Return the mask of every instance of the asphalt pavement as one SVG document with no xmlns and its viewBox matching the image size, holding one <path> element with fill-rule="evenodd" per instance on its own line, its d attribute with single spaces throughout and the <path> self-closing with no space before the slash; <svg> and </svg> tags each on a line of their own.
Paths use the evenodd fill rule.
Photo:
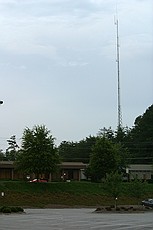
<svg viewBox="0 0 153 230">
<path fill-rule="evenodd" d="M 80 209 L 25 209 L 25 214 L 0 214 L 0 230 L 91 230 L 89 229 L 98 230 L 153 230 L 153 212 L 139 213 L 119 214 L 109 213 L 111 214 L 105 213 L 93 213 L 94 209 L 88 208 L 90 209 L 84 208 Z"/>
</svg>

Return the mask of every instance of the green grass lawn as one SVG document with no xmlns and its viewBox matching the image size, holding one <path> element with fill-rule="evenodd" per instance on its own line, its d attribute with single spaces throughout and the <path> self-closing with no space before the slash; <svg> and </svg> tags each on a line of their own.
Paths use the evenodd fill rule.
<svg viewBox="0 0 153 230">
<path fill-rule="evenodd" d="M 114 204 L 113 198 L 108 195 L 105 190 L 103 183 L 79 182 L 62 182 L 40 183 L 32 183 L 16 181 L 0 181 L 0 192 L 4 192 L 5 196 L 0 198 L 0 206 L 7 205 L 11 206 L 15 205 L 15 206 L 38 207 L 48 207 L 53 205 L 76 206 L 92 206 L 109 205 Z M 138 204 L 138 199 L 134 197 L 130 194 L 130 183 L 123 183 L 121 195 L 118 199 L 118 204 Z M 153 197 L 153 184 L 147 184 L 145 193 L 139 200 L 143 199 L 147 197 Z"/>
</svg>

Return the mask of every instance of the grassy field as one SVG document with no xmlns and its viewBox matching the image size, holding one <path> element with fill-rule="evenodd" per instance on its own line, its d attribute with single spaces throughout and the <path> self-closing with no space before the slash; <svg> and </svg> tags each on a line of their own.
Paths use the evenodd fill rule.
<svg viewBox="0 0 153 230">
<path fill-rule="evenodd" d="M 68 183 L 66 182 L 36 183 L 19 182 L 11 181 L 0 181 L 0 193 L 4 192 L 5 195 L 0 197 L 0 206 L 7 205 L 12 206 L 37 207 L 61 207 L 94 206 L 110 205 L 114 204 L 113 198 L 109 196 L 106 192 L 102 183 L 78 182 L 72 182 Z M 118 199 L 118 204 L 124 205 L 129 204 L 138 204 L 138 202 L 147 197 L 153 197 L 153 184 L 147 184 L 145 194 L 140 198 L 133 197 L 130 193 L 130 183 L 124 183 L 122 187 L 122 191 L 121 195 Z"/>
</svg>

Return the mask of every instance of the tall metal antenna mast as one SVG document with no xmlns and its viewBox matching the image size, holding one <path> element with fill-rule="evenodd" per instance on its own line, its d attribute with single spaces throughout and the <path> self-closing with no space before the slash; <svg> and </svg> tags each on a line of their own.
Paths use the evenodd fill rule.
<svg viewBox="0 0 153 230">
<path fill-rule="evenodd" d="M 121 103 L 120 88 L 120 58 L 119 47 L 120 49 L 119 42 L 119 30 L 118 21 L 118 17 L 115 21 L 116 29 L 116 35 L 117 51 L 117 60 L 116 58 L 117 66 L 117 77 L 118 89 L 117 87 L 118 91 L 118 131 L 122 126 L 122 118 L 121 107 Z"/>
</svg>

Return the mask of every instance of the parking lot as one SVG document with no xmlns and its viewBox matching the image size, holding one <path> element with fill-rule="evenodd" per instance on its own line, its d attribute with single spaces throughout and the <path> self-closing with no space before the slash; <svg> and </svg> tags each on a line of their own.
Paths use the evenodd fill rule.
<svg viewBox="0 0 153 230">
<path fill-rule="evenodd" d="M 42 230 L 83 230 L 87 230 L 91 229 L 96 230 L 142 230 L 153 229 L 153 222 L 152 220 L 153 216 L 153 212 L 143 213 L 122 214 L 104 213 L 93 213 L 94 209 L 86 209 L 81 209 L 25 209 L 26 213 L 24 214 L 8 214 L 10 215 L 2 214 L 0 216 L 0 230 L 35 230 L 33 229 Z"/>
</svg>

